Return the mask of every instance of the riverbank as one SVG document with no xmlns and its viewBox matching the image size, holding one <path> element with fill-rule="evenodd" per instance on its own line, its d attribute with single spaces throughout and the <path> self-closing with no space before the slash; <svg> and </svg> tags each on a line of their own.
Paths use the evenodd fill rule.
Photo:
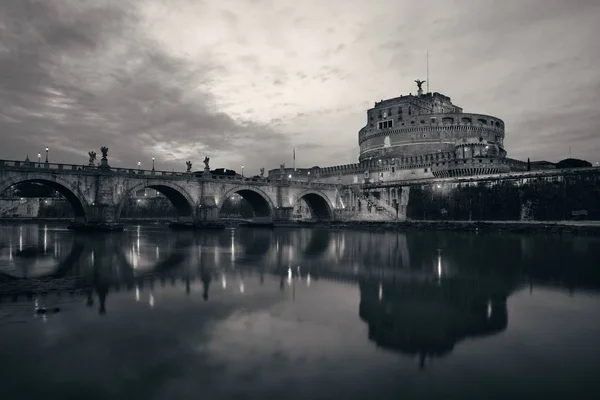
<svg viewBox="0 0 600 400">
<path fill-rule="evenodd" d="M 121 231 L 124 227 L 138 225 L 148 225 L 165 226 L 169 225 L 171 229 L 223 229 L 227 227 L 252 228 L 310 228 L 315 227 L 337 230 L 347 229 L 352 230 L 365 230 L 374 232 L 393 231 L 446 231 L 479 232 L 546 233 L 569 234 L 581 234 L 600 235 L 600 221 L 401 221 L 349 221 L 345 222 L 337 221 L 299 221 L 277 222 L 270 224 L 253 224 L 246 221 L 215 221 L 211 223 L 194 226 L 174 223 L 170 220 L 151 220 L 123 220 L 115 231 Z M 0 223 L 32 223 L 36 224 L 50 222 L 65 222 L 68 226 L 72 222 L 68 219 L 54 218 L 35 219 L 29 218 L 1 218 Z M 100 227 L 99 231 L 114 231 L 114 229 L 107 229 Z M 90 231 L 90 227 L 85 225 L 84 230 Z"/>
<path fill-rule="evenodd" d="M 297 224 L 297 226 L 327 227 L 333 229 L 344 229 L 378 231 L 453 231 L 486 232 L 540 233 L 542 232 L 564 234 L 585 234 L 600 235 L 600 221 L 417 221 L 387 222 L 371 221 L 359 222 L 354 221 L 350 222 L 322 222 Z"/>
</svg>

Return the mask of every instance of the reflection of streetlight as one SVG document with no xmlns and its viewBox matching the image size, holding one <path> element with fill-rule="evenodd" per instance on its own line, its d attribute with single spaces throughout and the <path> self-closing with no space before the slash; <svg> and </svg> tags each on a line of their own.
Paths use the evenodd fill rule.
<svg viewBox="0 0 600 400">
<path fill-rule="evenodd" d="M 156 170 L 155 169 L 155 159 L 153 156 L 152 161 L 152 171 Z"/>
<path fill-rule="evenodd" d="M 244 165 L 241 165 L 241 176 L 244 177 Z"/>
<path fill-rule="evenodd" d="M 45 163 L 48 163 L 48 155 L 49 149 L 47 146 L 45 150 L 46 152 L 46 158 Z"/>
</svg>

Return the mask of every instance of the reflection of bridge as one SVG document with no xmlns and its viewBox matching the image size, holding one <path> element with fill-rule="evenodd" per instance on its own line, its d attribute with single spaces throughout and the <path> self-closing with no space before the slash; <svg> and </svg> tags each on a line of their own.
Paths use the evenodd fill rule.
<svg viewBox="0 0 600 400">
<path fill-rule="evenodd" d="M 63 194 L 72 206 L 77 220 L 81 222 L 112 222 L 118 220 L 121 211 L 128 199 L 138 191 L 147 187 L 155 189 L 163 194 L 171 201 L 178 213 L 179 222 L 198 222 L 218 219 L 218 213 L 224 202 L 234 194 L 238 194 L 250 203 L 254 211 L 255 218 L 264 221 L 283 221 L 291 219 L 294 206 L 303 200 L 308 206 L 314 219 L 336 219 L 336 210 L 343 208 L 338 185 L 312 182 L 288 181 L 272 181 L 268 179 L 215 175 L 209 173 L 199 174 L 112 168 L 105 164 L 98 167 L 61 164 L 11 161 L 0 160 L 0 193 L 17 184 L 28 182 L 42 183 Z"/>
</svg>

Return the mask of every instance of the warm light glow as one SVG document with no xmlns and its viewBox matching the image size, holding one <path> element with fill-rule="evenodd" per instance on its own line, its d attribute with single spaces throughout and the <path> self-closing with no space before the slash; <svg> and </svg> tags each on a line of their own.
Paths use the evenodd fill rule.
<svg viewBox="0 0 600 400">
<path fill-rule="evenodd" d="M 438 249 L 437 264 L 437 272 L 438 278 L 441 278 L 442 274 L 442 260 L 440 251 Z"/>
<path fill-rule="evenodd" d="M 140 291 L 138 286 L 136 286 L 135 289 L 135 295 L 136 301 L 138 301 L 139 303 L 140 297 Z"/>
<path fill-rule="evenodd" d="M 292 271 L 291 267 L 288 267 L 288 275 L 287 279 L 288 285 L 290 285 L 292 281 Z"/>
</svg>

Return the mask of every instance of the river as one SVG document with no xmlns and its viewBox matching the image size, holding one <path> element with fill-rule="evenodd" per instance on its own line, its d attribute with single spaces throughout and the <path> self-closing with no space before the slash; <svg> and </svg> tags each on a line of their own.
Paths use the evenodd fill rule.
<svg viewBox="0 0 600 400">
<path fill-rule="evenodd" d="M 59 224 L 1 224 L 0 237 L 0 399 L 227 399 L 231 398 L 300 399 L 499 398 L 591 398 L 600 388 L 600 317 L 600 237 L 541 234 L 426 232 L 402 233 L 315 229 L 229 229 L 224 231 L 174 232 L 160 226 L 130 226 L 122 233 L 99 235 L 74 234 Z"/>
</svg>

